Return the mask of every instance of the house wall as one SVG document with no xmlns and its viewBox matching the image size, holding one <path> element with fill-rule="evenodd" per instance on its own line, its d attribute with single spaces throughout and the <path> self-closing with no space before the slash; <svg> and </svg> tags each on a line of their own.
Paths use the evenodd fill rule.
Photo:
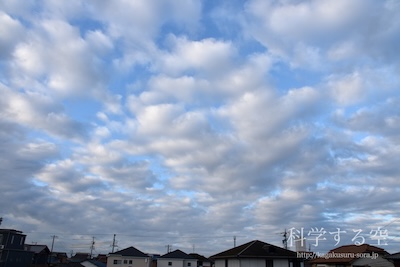
<svg viewBox="0 0 400 267">
<path fill-rule="evenodd" d="M 183 267 L 183 260 L 177 259 L 157 259 L 157 267 Z M 169 262 L 171 262 L 171 265 L 169 265 Z"/>
<path fill-rule="evenodd" d="M 237 259 L 230 259 L 224 260 L 226 259 L 218 259 L 216 260 L 215 261 L 215 267 L 237 267 L 241 267 L 240 265 L 240 261 Z M 226 260 L 227 262 L 227 266 L 226 265 Z"/>
<path fill-rule="evenodd" d="M 113 266 L 118 267 L 150 267 L 151 259 L 149 258 L 138 258 L 126 256 L 114 255 L 110 255 L 107 259 L 107 267 Z M 114 264 L 114 260 L 117 260 L 121 262 L 121 263 Z M 131 259 L 132 263 L 130 265 L 129 262 Z M 127 263 L 123 263 L 126 259 Z"/>
<path fill-rule="evenodd" d="M 183 267 L 197 267 L 197 259 L 185 259 L 183 262 Z"/>
<path fill-rule="evenodd" d="M 273 262 L 273 267 L 289 267 L 289 261 L 286 259 L 274 259 Z"/>
<path fill-rule="evenodd" d="M 266 263 L 265 259 L 241 259 L 240 262 L 240 267 L 266 267 Z"/>
<path fill-rule="evenodd" d="M 158 259 L 157 260 L 157 267 L 197 267 L 197 260 L 195 259 L 188 260 L 178 259 L 171 259 L 163 258 L 165 259 L 160 258 Z M 172 264 L 170 265 L 169 266 L 169 261 Z"/>
<path fill-rule="evenodd" d="M 0 235 L 1 245 L 5 246 L 0 251 L 0 267 L 30 267 L 34 253 L 29 251 L 24 251 L 25 236 L 20 231 L 4 229 L 0 231 Z"/>
<path fill-rule="evenodd" d="M 20 250 L 3 250 L 1 254 L 0 265 L 0 267 L 30 267 L 32 263 L 33 253 L 33 252 L 24 251 Z"/>
<path fill-rule="evenodd" d="M 266 267 L 266 259 L 262 258 L 263 259 L 228 259 L 228 265 L 226 266 L 225 259 L 219 259 L 215 260 L 215 267 L 262 267 Z M 289 261 L 286 259 L 274 259 L 273 262 L 273 267 L 289 267 Z M 169 267 L 167 266 L 161 266 L 164 267 Z M 392 267 L 394 266 L 389 266 Z"/>
<path fill-rule="evenodd" d="M 7 230 L 0 232 L 1 238 L 0 236 L 1 244 L 2 245 L 3 245 L 5 249 L 13 249 L 24 250 L 24 248 L 25 240 L 26 236 L 18 232 L 11 230 L 7 231 Z"/>
<path fill-rule="evenodd" d="M 45 266 L 49 265 L 47 264 L 49 260 L 49 254 L 44 251 L 40 253 L 34 255 L 33 259 L 33 263 L 37 265 L 38 266 L 43 265 L 47 265 Z"/>
<path fill-rule="evenodd" d="M 224 264 L 225 260 L 215 260 L 214 263 L 214 267 L 225 267 L 225 262 Z"/>
<path fill-rule="evenodd" d="M 212 263 L 211 265 L 211 262 L 207 261 L 202 261 L 204 262 L 201 262 L 197 265 L 200 267 L 211 267 Z M 400 267 L 400 266 L 394 266 L 396 267 Z"/>
</svg>

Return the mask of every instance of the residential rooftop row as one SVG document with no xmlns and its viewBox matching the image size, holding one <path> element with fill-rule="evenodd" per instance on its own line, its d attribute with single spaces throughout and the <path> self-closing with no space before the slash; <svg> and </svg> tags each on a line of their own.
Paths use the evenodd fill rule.
<svg viewBox="0 0 400 267">
<path fill-rule="evenodd" d="M 362 267 L 400 267 L 400 253 L 390 254 L 380 247 L 365 244 L 361 245 L 349 245 L 338 247 L 324 254 L 319 254 L 318 252 L 302 251 L 296 252 L 258 240 L 254 240 L 218 253 L 208 258 L 196 253 L 186 253 L 178 249 L 162 255 L 147 254 L 132 246 L 106 255 L 101 254 L 92 259 L 88 253 L 77 253 L 69 259 L 66 253 L 58 252 L 51 252 L 46 245 L 25 245 L 25 236 L 21 231 L 10 229 L 0 229 L 0 267 L 47 267 L 51 266 L 64 267 L 158 267 Z"/>
</svg>

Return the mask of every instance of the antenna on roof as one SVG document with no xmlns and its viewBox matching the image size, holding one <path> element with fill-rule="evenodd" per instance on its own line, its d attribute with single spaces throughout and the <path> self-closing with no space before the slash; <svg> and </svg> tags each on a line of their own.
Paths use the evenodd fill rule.
<svg viewBox="0 0 400 267">
<path fill-rule="evenodd" d="M 234 243 L 234 247 L 236 247 L 236 236 L 233 237 Z"/>
<path fill-rule="evenodd" d="M 0 216 L 0 226 L 3 220 L 2 216 L 1 218 Z"/>
</svg>

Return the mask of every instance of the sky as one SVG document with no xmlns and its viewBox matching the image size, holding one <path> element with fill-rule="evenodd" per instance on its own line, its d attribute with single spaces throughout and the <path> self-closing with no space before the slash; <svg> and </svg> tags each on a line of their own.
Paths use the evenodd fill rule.
<svg viewBox="0 0 400 267">
<path fill-rule="evenodd" d="M 114 234 L 118 251 L 132 245 L 143 252 L 165 254 L 167 247 L 209 256 L 255 239 L 281 246 L 285 228 L 289 241 L 304 234 L 307 250 L 326 251 L 338 246 L 364 242 L 381 247 L 392 253 L 400 251 L 400 52 L 400 2 L 396 0 L 308 0 L 219 0 L 113 0 L 34 1 L 2 0 L 0 7 L 0 216 L 4 219 L 1 227 L 22 230 L 27 236 L 26 243 L 51 245 L 54 236 L 54 251 L 89 252 L 92 240 L 95 244 L 93 253 L 111 253 Z"/>
</svg>

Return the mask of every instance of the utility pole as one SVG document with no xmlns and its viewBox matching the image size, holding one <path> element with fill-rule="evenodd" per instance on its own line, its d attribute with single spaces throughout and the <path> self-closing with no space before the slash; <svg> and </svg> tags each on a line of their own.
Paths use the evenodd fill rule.
<svg viewBox="0 0 400 267">
<path fill-rule="evenodd" d="M 55 238 L 58 238 L 58 236 L 54 235 L 50 237 L 52 237 L 52 241 L 51 252 L 50 250 L 51 254 L 53 251 Z"/>
<path fill-rule="evenodd" d="M 234 243 L 234 247 L 236 247 L 236 236 L 234 236 L 233 239 Z"/>
<path fill-rule="evenodd" d="M 90 253 L 90 259 L 92 259 L 92 255 L 93 251 L 95 248 L 94 244 L 95 246 L 95 240 L 94 242 L 95 238 L 96 237 L 92 237 L 92 241 L 90 249 L 91 250 Z"/>
<path fill-rule="evenodd" d="M 51 259 L 54 246 L 55 238 L 58 238 L 58 236 L 54 235 L 50 237 L 52 237 L 52 243 L 49 257 L 48 258 L 48 263 L 50 264 Z"/>
<path fill-rule="evenodd" d="M 114 248 L 116 247 L 115 242 L 116 242 L 115 237 L 116 239 L 116 234 L 114 234 L 113 238 L 112 249 L 112 253 L 114 253 Z"/>
<path fill-rule="evenodd" d="M 282 233 L 284 238 L 282 241 L 284 248 L 287 249 L 287 232 L 285 228 L 285 231 Z"/>
</svg>

